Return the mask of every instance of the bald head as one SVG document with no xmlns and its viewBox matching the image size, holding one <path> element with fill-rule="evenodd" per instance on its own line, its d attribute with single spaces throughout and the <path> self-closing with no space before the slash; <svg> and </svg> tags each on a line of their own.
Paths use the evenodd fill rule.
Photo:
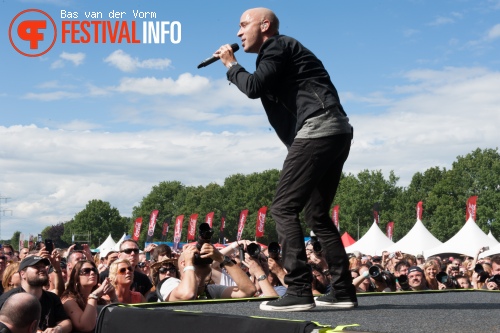
<svg viewBox="0 0 500 333">
<path fill-rule="evenodd" d="M 243 15 L 247 14 L 248 15 L 261 22 L 269 21 L 269 31 L 270 35 L 274 35 L 279 33 L 279 20 L 276 15 L 273 11 L 267 8 L 259 7 L 260 8 L 255 8 L 247 10 Z"/>
<path fill-rule="evenodd" d="M 32 327 L 36 330 L 41 314 L 41 306 L 39 300 L 33 295 L 23 292 L 25 293 L 20 293 L 14 294 L 7 299 L 0 311 L 0 321 L 12 327 L 11 330 Z"/>
<path fill-rule="evenodd" d="M 243 48 L 246 53 L 258 53 L 263 43 L 269 38 L 279 33 L 279 21 L 274 12 L 266 8 L 252 8 L 254 9 L 249 9 L 243 13 L 240 19 L 240 28 L 237 34 L 237 36 L 241 38 Z"/>
</svg>

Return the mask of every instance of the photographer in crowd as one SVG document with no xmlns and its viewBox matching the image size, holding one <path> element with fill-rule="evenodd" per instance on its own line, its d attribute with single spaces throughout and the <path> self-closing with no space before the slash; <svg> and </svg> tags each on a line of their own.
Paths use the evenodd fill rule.
<svg viewBox="0 0 500 333">
<path fill-rule="evenodd" d="M 180 279 L 172 278 L 167 279 L 162 285 L 160 290 L 161 300 L 166 301 L 192 300 L 200 297 L 204 297 L 213 299 L 222 298 L 235 298 L 250 297 L 254 295 L 256 291 L 255 287 L 243 270 L 231 260 L 231 258 L 222 254 L 210 243 L 204 243 L 199 251 L 196 245 L 185 245 L 181 254 L 178 260 L 178 267 L 181 275 Z M 227 286 L 215 285 L 211 279 L 212 269 L 210 263 L 197 263 L 195 258 L 208 259 L 221 263 L 227 272 L 235 282 L 237 286 Z"/>
</svg>

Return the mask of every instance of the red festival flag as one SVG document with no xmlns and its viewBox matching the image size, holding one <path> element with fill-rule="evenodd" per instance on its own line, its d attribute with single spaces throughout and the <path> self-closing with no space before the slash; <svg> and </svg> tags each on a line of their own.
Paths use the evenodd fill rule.
<svg viewBox="0 0 500 333">
<path fill-rule="evenodd" d="M 198 216 L 198 214 L 192 214 L 190 217 L 189 223 L 188 230 L 187 240 L 195 240 L 196 229 L 196 225 Z"/>
<path fill-rule="evenodd" d="M 182 225 L 183 223 L 184 215 L 179 215 L 176 219 L 174 233 L 174 243 L 177 244 L 179 243 L 181 238 L 182 232 Z"/>
<path fill-rule="evenodd" d="M 241 240 L 242 233 L 245 225 L 248 214 L 248 210 L 242 210 L 240 214 L 238 227 L 237 238 L 238 241 Z"/>
<path fill-rule="evenodd" d="M 334 224 L 337 228 L 339 230 L 340 230 L 339 223 L 339 205 L 337 205 L 332 208 L 332 220 Z"/>
<path fill-rule="evenodd" d="M 142 224 L 142 217 L 137 217 L 134 223 L 133 238 L 132 236 L 133 240 L 138 241 L 140 236 L 140 232 Z"/>
<path fill-rule="evenodd" d="M 208 223 L 211 228 L 213 227 L 213 224 L 214 212 L 211 212 L 206 215 L 205 222 Z"/>
<path fill-rule="evenodd" d="M 147 237 L 146 242 L 148 242 L 148 243 L 153 241 L 154 232 L 156 224 L 156 222 L 159 210 L 153 210 L 150 215 Z"/>
<path fill-rule="evenodd" d="M 466 223 L 469 219 L 469 218 L 473 220 L 474 222 L 476 219 L 476 204 L 478 196 L 472 196 L 467 200 L 466 215 Z"/>
<path fill-rule="evenodd" d="M 392 240 L 393 236 L 394 226 L 394 222 L 388 222 L 386 228 L 387 237 L 391 240 Z"/>
<path fill-rule="evenodd" d="M 421 201 L 419 201 L 416 207 L 417 217 L 418 220 L 422 220 L 423 210 L 423 202 Z"/>
<path fill-rule="evenodd" d="M 264 234 L 265 220 L 267 211 L 267 207 L 265 206 L 264 206 L 259 209 L 256 224 L 256 230 L 255 237 L 262 237 Z"/>
</svg>

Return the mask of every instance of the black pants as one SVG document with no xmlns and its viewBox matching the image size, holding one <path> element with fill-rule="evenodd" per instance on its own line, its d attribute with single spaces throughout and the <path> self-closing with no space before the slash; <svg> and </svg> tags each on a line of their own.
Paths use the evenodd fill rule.
<svg viewBox="0 0 500 333">
<path fill-rule="evenodd" d="M 284 259 L 284 266 L 288 273 L 285 277 L 285 282 L 288 286 L 288 293 L 297 295 L 310 294 L 312 277 L 311 269 L 307 262 L 303 232 L 299 218 L 299 213 L 304 209 L 306 223 L 314 232 L 320 240 L 332 279 L 332 287 L 336 290 L 346 290 L 352 283 L 352 279 L 349 269 L 348 259 L 338 231 L 328 214 L 339 184 L 343 166 L 349 154 L 352 134 L 341 134 L 328 137 L 312 139 L 295 139 L 284 162 L 275 198 L 271 208 L 272 217 L 275 221 Z"/>
</svg>

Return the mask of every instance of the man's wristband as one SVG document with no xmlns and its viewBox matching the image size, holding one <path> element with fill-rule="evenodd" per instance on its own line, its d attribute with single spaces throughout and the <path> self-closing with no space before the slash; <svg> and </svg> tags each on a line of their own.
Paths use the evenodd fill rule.
<svg viewBox="0 0 500 333">
<path fill-rule="evenodd" d="M 195 271 L 195 267 L 193 266 L 187 266 L 183 268 L 183 272 L 189 271 L 190 270 Z"/>
</svg>

